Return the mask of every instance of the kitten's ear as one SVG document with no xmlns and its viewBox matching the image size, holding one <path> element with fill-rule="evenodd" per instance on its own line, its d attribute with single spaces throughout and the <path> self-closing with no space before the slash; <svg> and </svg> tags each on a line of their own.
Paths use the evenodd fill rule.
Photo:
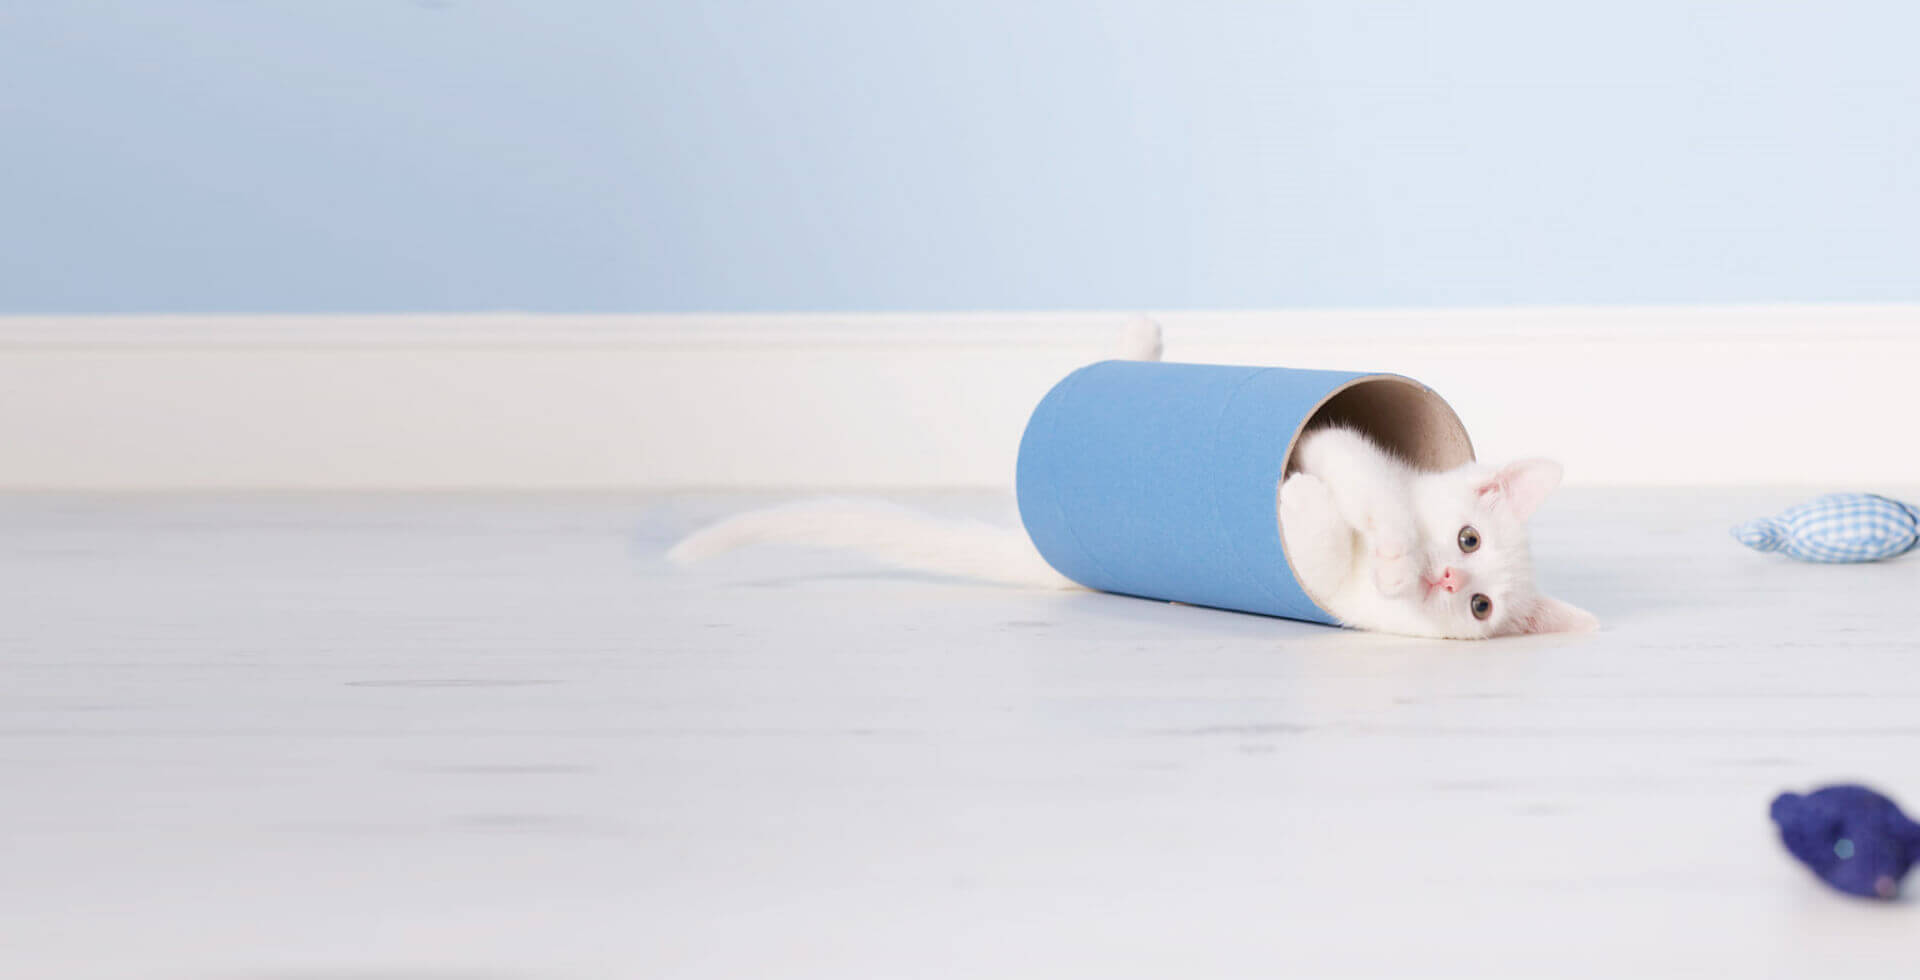
<svg viewBox="0 0 1920 980">
<path fill-rule="evenodd" d="M 1563 469 L 1559 463 L 1545 459 L 1529 459 L 1511 463 L 1499 469 L 1478 488 L 1482 497 L 1493 496 L 1497 502 L 1509 507 L 1519 520 L 1526 521 L 1562 479 Z"/>
<path fill-rule="evenodd" d="M 1521 632 L 1530 633 L 1592 632 L 1598 629 L 1600 623 L 1591 613 L 1557 599 L 1540 597 L 1534 605 L 1518 622 Z"/>
</svg>

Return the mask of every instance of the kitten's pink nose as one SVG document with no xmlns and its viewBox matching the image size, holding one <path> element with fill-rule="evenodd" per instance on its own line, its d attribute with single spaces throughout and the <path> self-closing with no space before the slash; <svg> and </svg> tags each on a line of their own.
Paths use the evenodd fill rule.
<svg viewBox="0 0 1920 980">
<path fill-rule="evenodd" d="M 1444 568 L 1437 584 L 1448 593 L 1454 593 L 1464 586 L 1465 579 L 1464 574 L 1449 566 Z"/>
</svg>

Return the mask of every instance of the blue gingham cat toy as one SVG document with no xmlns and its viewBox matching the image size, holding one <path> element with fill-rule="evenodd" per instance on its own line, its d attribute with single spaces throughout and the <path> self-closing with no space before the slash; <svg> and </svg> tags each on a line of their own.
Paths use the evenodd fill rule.
<svg viewBox="0 0 1920 980">
<path fill-rule="evenodd" d="M 1913 549 L 1920 540 L 1920 508 L 1874 494 L 1830 494 L 1793 507 L 1775 517 L 1752 520 L 1735 527 L 1732 533 L 1742 544 L 1762 552 L 1780 551 L 1797 560 L 1824 563 L 1868 562 L 1895 557 Z"/>
</svg>

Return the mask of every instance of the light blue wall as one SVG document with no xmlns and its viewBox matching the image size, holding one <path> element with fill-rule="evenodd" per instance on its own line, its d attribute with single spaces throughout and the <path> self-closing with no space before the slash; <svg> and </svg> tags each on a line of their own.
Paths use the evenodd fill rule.
<svg viewBox="0 0 1920 980">
<path fill-rule="evenodd" d="M 1605 3 L 1178 0 L 841 0 L 0 0 L 0 311 L 708 310 L 1161 307 L 1920 300 L 1920 6 L 1901 2 L 1614 0 Z"/>
</svg>

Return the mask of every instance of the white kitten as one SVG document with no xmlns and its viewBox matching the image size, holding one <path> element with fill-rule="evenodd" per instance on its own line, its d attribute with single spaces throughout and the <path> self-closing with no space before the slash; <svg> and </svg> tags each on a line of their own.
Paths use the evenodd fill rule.
<svg viewBox="0 0 1920 980">
<path fill-rule="evenodd" d="M 1548 460 L 1524 460 L 1496 468 L 1474 463 L 1444 472 L 1424 472 L 1393 456 L 1357 431 L 1337 427 L 1315 430 L 1303 436 L 1296 450 L 1297 471 L 1286 478 L 1279 492 L 1279 525 L 1298 579 L 1309 595 L 1344 623 L 1361 628 L 1418 636 L 1472 639 L 1514 633 L 1586 631 L 1598 627 L 1595 618 L 1583 610 L 1540 594 L 1535 587 L 1525 522 L 1561 479 L 1561 466 Z"/>
<path fill-rule="evenodd" d="M 1498 470 L 1472 465 L 1444 473 L 1418 472 L 1350 429 L 1314 430 L 1299 441 L 1296 470 L 1280 487 L 1278 517 L 1296 575 L 1308 594 L 1348 626 L 1427 637 L 1481 638 L 1506 633 L 1584 630 L 1596 627 L 1590 614 L 1534 592 L 1524 522 L 1560 478 L 1558 465 L 1532 460 Z M 740 514 L 687 536 L 667 554 L 676 562 L 692 562 L 751 543 L 776 542 L 852 550 L 899 567 L 1032 587 L 1077 588 L 1045 563 L 1023 531 L 970 522 L 941 520 L 887 503 L 819 500 Z M 1125 360 L 1159 360 L 1161 331 L 1150 319 L 1139 317 L 1126 329 L 1118 355 Z M 1470 550 L 1463 542 L 1468 528 L 1478 542 Z"/>
</svg>

